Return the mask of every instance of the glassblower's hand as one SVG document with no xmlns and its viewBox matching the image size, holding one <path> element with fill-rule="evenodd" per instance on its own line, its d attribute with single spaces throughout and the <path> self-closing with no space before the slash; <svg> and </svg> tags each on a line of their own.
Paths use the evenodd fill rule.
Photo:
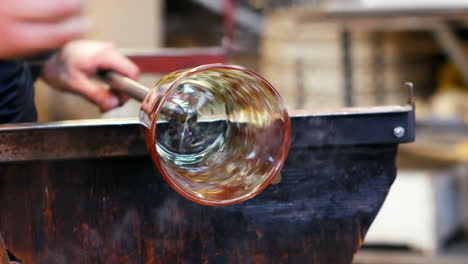
<svg viewBox="0 0 468 264">
<path fill-rule="evenodd" d="M 104 112 L 119 106 L 123 104 L 128 99 L 125 95 L 113 93 L 91 78 L 99 70 L 111 70 L 120 73 L 133 79 L 137 79 L 139 74 L 139 68 L 127 58 L 120 54 L 113 44 L 93 41 L 74 41 L 67 44 L 48 61 L 43 68 L 42 75 L 43 79 L 51 85 L 57 88 L 82 95 L 95 104 Z"/>
<path fill-rule="evenodd" d="M 87 0 L 0 0 L 0 58 L 5 59 L 34 54 L 41 51 L 55 49 L 70 41 L 79 37 L 84 33 L 87 24 L 83 12 L 84 5 Z"/>
</svg>

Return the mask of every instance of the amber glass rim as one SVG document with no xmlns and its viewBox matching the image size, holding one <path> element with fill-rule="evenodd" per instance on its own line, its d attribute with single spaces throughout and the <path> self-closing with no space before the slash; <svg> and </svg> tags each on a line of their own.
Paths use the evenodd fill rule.
<svg viewBox="0 0 468 264">
<path fill-rule="evenodd" d="M 150 133 L 152 139 L 156 139 L 157 123 L 158 119 L 163 106 L 172 92 L 177 88 L 182 81 L 194 75 L 203 71 L 217 69 L 226 69 L 237 70 L 248 74 L 258 79 L 274 92 L 283 106 L 283 115 L 285 118 L 285 131 L 283 139 L 283 146 L 284 150 L 280 158 L 278 165 L 273 172 L 262 184 L 256 191 L 248 195 L 233 199 L 221 201 L 210 199 L 205 199 L 194 195 L 178 184 L 175 180 L 170 177 L 162 163 L 160 156 L 158 154 L 156 147 L 156 142 L 150 145 L 153 159 L 162 175 L 171 186 L 175 190 L 186 198 L 197 203 L 212 206 L 220 206 L 236 204 L 249 199 L 260 193 L 270 184 L 280 171 L 287 157 L 290 145 L 291 129 L 290 118 L 284 102 L 276 89 L 267 81 L 256 73 L 241 66 L 217 63 L 218 64 L 209 64 L 203 65 L 187 70 L 187 72 L 178 77 L 163 94 L 160 101 L 157 105 L 152 118 Z"/>
</svg>

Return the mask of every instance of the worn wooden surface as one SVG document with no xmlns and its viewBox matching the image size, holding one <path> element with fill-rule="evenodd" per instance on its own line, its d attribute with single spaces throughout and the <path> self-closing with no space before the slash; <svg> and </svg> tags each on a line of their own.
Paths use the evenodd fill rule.
<svg viewBox="0 0 468 264">
<path fill-rule="evenodd" d="M 0 230 L 10 251 L 26 263 L 272 263 L 351 263 L 354 255 L 358 250 L 369 227 L 381 206 L 396 175 L 395 160 L 397 144 L 383 145 L 368 145 L 342 147 L 292 148 L 283 170 L 281 183 L 271 186 L 249 201 L 236 205 L 216 208 L 196 204 L 182 197 L 168 186 L 147 156 L 17 162 L 0 164 L 0 197 L 2 212 L 0 216 Z"/>
</svg>

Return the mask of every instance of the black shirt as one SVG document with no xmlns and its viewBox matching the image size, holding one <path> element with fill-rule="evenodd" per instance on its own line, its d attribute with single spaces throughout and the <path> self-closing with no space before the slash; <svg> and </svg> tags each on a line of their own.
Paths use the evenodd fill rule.
<svg viewBox="0 0 468 264">
<path fill-rule="evenodd" d="M 0 123 L 37 122 L 37 113 L 34 101 L 34 83 L 38 76 L 43 62 L 46 58 L 43 56 L 28 60 L 21 59 L 7 60 L 0 60 Z"/>
</svg>

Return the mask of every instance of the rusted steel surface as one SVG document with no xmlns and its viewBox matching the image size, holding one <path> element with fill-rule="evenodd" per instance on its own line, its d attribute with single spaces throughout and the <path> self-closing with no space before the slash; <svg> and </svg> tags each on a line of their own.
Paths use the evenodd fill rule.
<svg viewBox="0 0 468 264">
<path fill-rule="evenodd" d="M 2 204 L 2 213 L 0 217 L 0 230 L 4 235 L 9 250 L 26 263 L 274 263 L 351 263 L 353 256 L 359 248 L 368 229 L 384 200 L 396 174 L 394 158 L 397 150 L 397 144 L 345 147 L 293 148 L 283 169 L 281 182 L 271 186 L 254 198 L 238 205 L 222 207 L 210 207 L 197 204 L 185 199 L 170 188 L 157 171 L 148 157 L 130 157 L 95 159 L 38 161 L 0 164 L 0 200 Z"/>
<path fill-rule="evenodd" d="M 4 243 L 2 236 L 0 234 L 0 264 L 9 264 L 9 260 L 5 244 Z"/>
<path fill-rule="evenodd" d="M 141 127 L 136 119 L 112 119 L 108 120 L 87 120 L 33 124 L 0 125 L 0 162 L 64 159 L 116 157 L 123 156 L 139 156 L 147 154 Z M 414 141 L 414 114 L 411 106 L 395 106 L 384 108 L 380 107 L 372 108 L 364 108 L 359 111 L 350 109 L 337 112 L 328 112 L 306 113 L 297 112 L 291 117 L 292 131 L 291 146 L 296 147 L 341 146 L 361 144 L 385 144 L 402 143 Z M 399 126 L 405 129 L 405 135 L 400 138 L 393 136 L 393 129 Z"/>
<path fill-rule="evenodd" d="M 95 120 L 64 122 L 56 122 L 44 124 L 0 125 L 0 162 L 38 160 L 61 159 L 91 158 L 125 156 L 146 155 L 147 151 L 142 134 L 141 128 L 137 120 L 122 119 L 124 120 Z"/>
<path fill-rule="evenodd" d="M 256 197 L 243 203 L 222 207 L 208 207 L 187 200 L 177 193 L 164 181 L 146 152 L 138 123 L 134 121 L 111 122 L 63 123 L 5 126 L 0 129 L 0 179 L 0 199 L 2 206 L 0 217 L 0 232 L 4 237 L 8 250 L 27 263 L 231 263 L 284 263 L 349 264 L 362 243 L 368 229 L 380 208 L 396 176 L 395 159 L 398 143 L 414 141 L 414 111 L 406 108 L 395 111 L 385 111 L 331 114 L 297 115 L 292 117 L 292 138 L 290 152 L 283 168 L 281 181 L 270 186 Z M 396 126 L 404 128 L 406 132 L 398 137 L 393 133 Z"/>
</svg>

